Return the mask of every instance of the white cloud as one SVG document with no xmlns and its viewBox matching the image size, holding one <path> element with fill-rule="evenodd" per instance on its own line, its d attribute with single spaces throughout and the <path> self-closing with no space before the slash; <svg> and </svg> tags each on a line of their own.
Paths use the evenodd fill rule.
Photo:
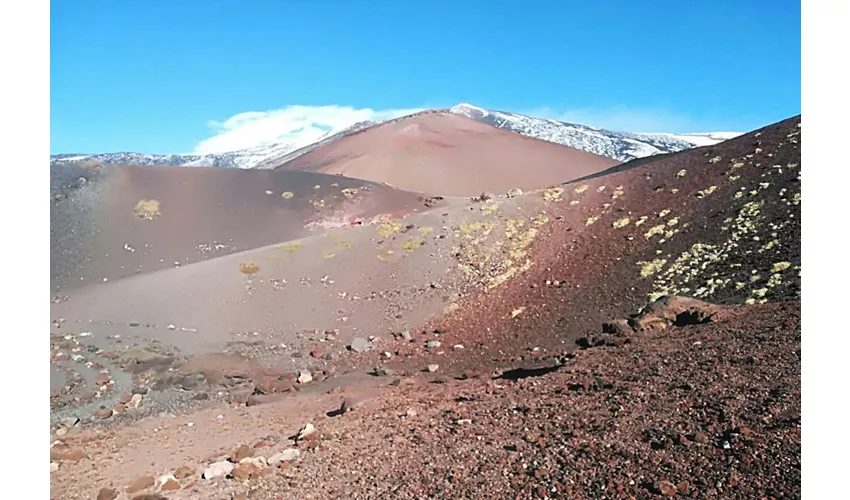
<svg viewBox="0 0 850 500">
<path fill-rule="evenodd" d="M 666 110 L 619 107 L 600 109 L 584 108 L 565 111 L 559 111 L 548 108 L 540 108 L 525 114 L 529 115 L 612 130 L 642 133 L 694 133 L 705 132 L 714 130 L 706 130 L 704 124 L 684 114 Z"/>
<path fill-rule="evenodd" d="M 375 110 L 368 108 L 359 109 L 347 106 L 330 105 L 324 106 L 310 106 L 294 105 L 274 110 L 259 112 L 245 112 L 237 114 L 223 121 L 212 121 L 207 123 L 216 135 L 197 143 L 194 154 L 203 154 L 218 153 L 273 144 L 283 142 L 295 142 L 299 147 L 308 145 L 328 133 L 334 133 L 361 121 L 383 121 L 421 111 L 421 108 L 403 109 Z"/>
</svg>

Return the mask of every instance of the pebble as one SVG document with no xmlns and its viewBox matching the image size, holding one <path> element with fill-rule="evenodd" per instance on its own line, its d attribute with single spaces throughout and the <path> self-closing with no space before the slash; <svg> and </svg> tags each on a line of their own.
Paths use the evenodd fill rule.
<svg viewBox="0 0 850 500">
<path fill-rule="evenodd" d="M 409 341 L 412 340 L 412 336 L 409 330 L 403 330 L 400 335 L 405 341 Z"/>
<path fill-rule="evenodd" d="M 140 394 L 134 394 L 126 405 L 127 408 L 135 409 L 139 407 L 141 403 L 142 399 L 142 395 Z"/>
<path fill-rule="evenodd" d="M 441 345 L 441 341 L 431 340 L 426 343 L 426 348 L 430 349 L 439 348 Z"/>
<path fill-rule="evenodd" d="M 247 445 L 242 445 L 236 450 L 235 450 L 231 456 L 232 461 L 237 463 L 241 461 L 241 460 L 245 458 L 252 457 L 254 453 L 253 448 Z"/>
<path fill-rule="evenodd" d="M 350 349 L 355 352 L 359 353 L 364 352 L 372 348 L 373 344 L 365 338 L 359 337 L 355 337 L 352 341 L 350 345 Z"/>
<path fill-rule="evenodd" d="M 202 476 L 205 479 L 209 479 L 226 476 L 232 472 L 234 468 L 234 464 L 228 461 L 222 461 L 211 464 L 204 469 Z"/>
<path fill-rule="evenodd" d="M 301 371 L 298 377 L 297 381 L 301 384 L 305 384 L 310 382 L 314 379 L 313 378 L 312 374 L 308 371 L 304 370 L 306 371 Z"/>
<path fill-rule="evenodd" d="M 151 475 L 147 475 L 139 478 L 132 482 L 126 489 L 127 493 L 130 494 L 135 493 L 150 487 L 155 484 L 155 478 Z"/>
<path fill-rule="evenodd" d="M 95 416 L 102 419 L 107 419 L 111 417 L 112 417 L 114 412 L 112 408 L 101 408 L 95 411 Z"/>
<path fill-rule="evenodd" d="M 240 463 L 232 469 L 230 473 L 235 480 L 244 481 L 250 479 L 259 475 L 260 469 L 254 465 L 250 463 Z"/>
<path fill-rule="evenodd" d="M 118 493 L 115 489 L 109 488 L 102 488 L 97 495 L 96 500 L 112 500 L 117 499 Z"/>
<path fill-rule="evenodd" d="M 428 372 L 435 372 L 439 369 L 439 365 L 435 364 L 429 364 L 427 367 Z"/>
<path fill-rule="evenodd" d="M 301 440 L 305 439 L 312 434 L 316 432 L 314 425 L 308 422 L 305 427 L 301 429 L 297 437 L 297 440 Z"/>
<path fill-rule="evenodd" d="M 357 408 L 359 402 L 355 398 L 351 397 L 345 397 L 342 403 L 340 410 L 344 413 L 351 411 Z"/>
<path fill-rule="evenodd" d="M 196 471 L 196 467 L 188 465 L 184 465 L 179 467 L 173 471 L 173 476 L 178 479 L 184 479 L 189 477 L 195 475 Z"/>
<path fill-rule="evenodd" d="M 660 481 L 656 484 L 656 488 L 663 496 L 675 496 L 678 491 L 676 485 L 668 481 Z"/>
<path fill-rule="evenodd" d="M 301 453 L 298 449 L 291 448 L 282 451 L 271 456 L 267 460 L 269 466 L 275 466 L 282 462 L 289 462 L 299 458 Z"/>
<path fill-rule="evenodd" d="M 52 473 L 58 470 L 59 468 L 59 463 L 55 462 L 51 462 L 50 465 L 50 472 Z"/>
</svg>

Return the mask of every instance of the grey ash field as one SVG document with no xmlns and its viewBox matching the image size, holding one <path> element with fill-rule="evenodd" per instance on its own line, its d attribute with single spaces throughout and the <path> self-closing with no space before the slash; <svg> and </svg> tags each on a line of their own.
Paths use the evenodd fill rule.
<svg viewBox="0 0 850 500">
<path fill-rule="evenodd" d="M 476 186 L 476 170 L 455 169 L 454 192 L 441 192 L 439 179 L 401 175 L 384 165 L 367 171 L 369 181 L 346 176 L 368 163 L 344 163 L 343 155 L 373 154 L 382 161 L 413 161 L 426 150 L 472 159 L 488 142 L 456 131 L 490 133 L 436 112 L 360 132 L 301 156 L 300 167 L 258 171 L 168 167 L 55 165 L 51 170 L 51 492 L 54 499 L 415 498 L 645 498 L 657 497 L 800 498 L 800 128 L 799 116 L 712 146 L 619 164 L 525 138 L 514 145 L 553 160 L 526 177 L 540 180 L 540 186 L 515 186 L 506 166 Z M 439 135 L 453 138 L 452 148 L 433 144 Z"/>
</svg>

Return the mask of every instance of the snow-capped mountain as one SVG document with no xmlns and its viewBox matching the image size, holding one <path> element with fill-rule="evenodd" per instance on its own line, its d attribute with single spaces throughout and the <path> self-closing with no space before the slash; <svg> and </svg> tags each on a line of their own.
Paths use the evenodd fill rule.
<svg viewBox="0 0 850 500">
<path fill-rule="evenodd" d="M 127 152 L 92 154 L 63 154 L 51 155 L 51 162 L 95 162 L 105 164 L 123 164 L 169 166 L 206 167 L 237 168 L 273 168 L 283 163 L 283 158 L 290 154 L 331 141 L 373 125 L 376 122 L 366 121 L 357 123 L 336 133 L 330 132 L 312 144 L 301 141 L 284 142 L 227 152 L 201 155 L 180 154 L 162 155 Z"/>
<path fill-rule="evenodd" d="M 654 134 L 619 132 L 582 125 L 506 112 L 485 109 L 468 104 L 462 103 L 450 109 L 451 113 L 460 114 L 489 124 L 527 136 L 560 144 L 584 151 L 623 161 L 660 154 L 676 152 L 695 147 L 713 145 L 741 134 L 733 132 L 722 132 L 691 134 Z"/>
</svg>

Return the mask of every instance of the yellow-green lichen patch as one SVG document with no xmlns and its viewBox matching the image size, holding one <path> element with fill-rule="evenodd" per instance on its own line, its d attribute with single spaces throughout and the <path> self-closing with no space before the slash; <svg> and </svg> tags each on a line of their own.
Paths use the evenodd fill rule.
<svg viewBox="0 0 850 500">
<path fill-rule="evenodd" d="M 499 201 L 492 200 L 488 200 L 480 207 L 480 211 L 485 215 L 490 215 L 496 212 L 501 204 L 501 202 Z"/>
<path fill-rule="evenodd" d="M 732 165 L 732 169 L 738 169 L 744 166 L 744 163 L 742 162 L 734 162 Z"/>
<path fill-rule="evenodd" d="M 665 230 L 665 226 L 664 224 L 660 224 L 649 229 L 644 235 L 646 239 L 651 239 L 654 235 L 664 234 Z"/>
<path fill-rule="evenodd" d="M 323 200 L 314 200 L 310 202 L 314 207 L 319 208 L 324 208 L 325 206 L 325 201 Z"/>
<path fill-rule="evenodd" d="M 339 184 L 335 182 L 331 184 L 330 187 L 334 188 L 339 187 Z"/>
<path fill-rule="evenodd" d="M 314 190 L 318 190 L 322 187 L 319 185 L 315 185 L 314 188 Z"/>
<path fill-rule="evenodd" d="M 640 276 L 644 278 L 648 277 L 660 271 L 667 262 L 667 259 L 655 259 L 649 262 L 644 262 L 642 261 L 637 263 L 640 267 Z"/>
<path fill-rule="evenodd" d="M 665 209 L 658 213 L 658 217 L 661 218 L 663 218 L 670 214 L 672 212 L 668 209 Z"/>
<path fill-rule="evenodd" d="M 330 259 L 335 257 L 335 252 L 328 250 L 324 251 L 323 251 L 322 255 L 324 259 Z"/>
<path fill-rule="evenodd" d="M 616 187 L 614 192 L 612 195 L 612 199 L 616 200 L 624 194 L 624 188 L 622 185 Z"/>
<path fill-rule="evenodd" d="M 799 165 L 796 163 L 789 163 L 785 166 L 789 169 L 793 169 L 797 167 Z"/>
<path fill-rule="evenodd" d="M 613 222 L 612 225 L 613 227 L 618 229 L 626 226 L 629 225 L 630 221 L 629 217 L 624 217 Z"/>
<path fill-rule="evenodd" d="M 589 226 L 595 223 L 599 218 L 598 216 L 590 216 L 586 221 L 586 226 Z"/>
<path fill-rule="evenodd" d="M 416 238 L 410 238 L 400 243 L 400 248 L 408 251 L 412 251 L 419 248 L 425 244 L 423 240 Z"/>
<path fill-rule="evenodd" d="M 133 211 L 134 215 L 143 219 L 152 220 L 161 215 L 160 208 L 160 202 L 154 199 L 140 199 L 136 204 Z"/>
<path fill-rule="evenodd" d="M 743 197 L 743 192 L 741 191 L 735 192 L 734 199 L 739 199 Z"/>
<path fill-rule="evenodd" d="M 645 223 L 648 219 L 648 217 L 646 216 L 642 216 L 636 221 L 635 222 L 635 226 L 640 226 Z"/>
<path fill-rule="evenodd" d="M 712 158 L 709 161 L 710 164 L 716 164 L 720 162 L 722 158 L 720 156 L 716 156 Z"/>
<path fill-rule="evenodd" d="M 459 304 L 455 303 L 451 303 L 449 304 L 448 304 L 444 307 L 443 312 L 445 314 L 449 314 L 453 312 L 458 310 L 460 308 Z"/>
<path fill-rule="evenodd" d="M 771 271 L 773 273 L 778 273 L 787 269 L 791 267 L 791 263 L 786 261 L 782 261 L 784 262 L 778 262 L 773 264 Z"/>
<path fill-rule="evenodd" d="M 580 194 L 585 192 L 591 187 L 587 184 L 583 184 L 578 186 L 574 189 L 575 194 Z"/>
<path fill-rule="evenodd" d="M 795 205 L 799 205 L 801 201 L 801 193 L 796 193 L 793 195 L 792 202 Z"/>
<path fill-rule="evenodd" d="M 286 199 L 290 199 L 294 197 L 294 193 L 289 191 L 286 191 L 281 194 L 282 199 L 283 198 Z"/>
<path fill-rule="evenodd" d="M 543 193 L 543 197 L 545 201 L 550 202 L 557 202 L 561 200 L 561 196 L 564 191 L 564 189 L 560 187 L 552 187 L 547 189 Z"/>
<path fill-rule="evenodd" d="M 259 267 L 256 263 L 252 262 L 243 262 L 239 264 L 239 269 L 241 273 L 248 274 L 254 274 L 259 271 Z"/>
<path fill-rule="evenodd" d="M 283 243 L 274 246 L 277 248 L 289 252 L 294 252 L 300 250 L 304 244 L 301 242 L 290 242 L 288 243 Z"/>
<path fill-rule="evenodd" d="M 394 220 L 387 221 L 380 222 L 376 227 L 376 233 L 380 236 L 385 238 L 397 233 L 401 231 L 402 227 L 400 223 Z"/>
<path fill-rule="evenodd" d="M 685 176 L 687 172 L 686 169 L 682 169 L 678 171 L 676 175 L 678 177 L 683 177 Z"/>
<path fill-rule="evenodd" d="M 667 221 L 667 226 L 674 226 L 678 224 L 678 218 L 672 218 Z"/>
<path fill-rule="evenodd" d="M 352 247 L 352 243 L 348 241 L 338 241 L 337 244 L 337 248 L 342 250 L 349 249 Z"/>
<path fill-rule="evenodd" d="M 525 309 L 524 307 L 520 307 L 511 311 L 510 316 L 511 318 L 515 318 L 521 314 Z"/>
<path fill-rule="evenodd" d="M 341 190 L 341 191 L 343 195 L 349 198 L 353 197 L 357 194 L 358 190 L 357 188 L 345 188 Z"/>
<path fill-rule="evenodd" d="M 264 192 L 268 195 L 274 194 L 273 193 L 273 191 L 269 190 L 267 190 Z"/>
<path fill-rule="evenodd" d="M 606 187 L 605 185 L 602 185 L 597 188 L 598 193 L 599 192 L 601 192 L 605 191 Z"/>
<path fill-rule="evenodd" d="M 432 233 L 433 232 L 433 228 L 428 226 L 424 226 L 417 229 L 418 233 L 423 236 L 427 236 L 427 235 Z"/>
<path fill-rule="evenodd" d="M 675 194 L 679 192 L 679 189 L 677 188 L 673 188 L 672 190 L 671 188 L 671 193 Z"/>
<path fill-rule="evenodd" d="M 761 190 L 767 189 L 770 185 L 769 182 L 763 182 L 759 184 L 760 191 Z"/>
<path fill-rule="evenodd" d="M 542 226 L 549 222 L 549 219 L 547 215 L 541 213 L 531 219 L 532 223 L 538 226 Z"/>
<path fill-rule="evenodd" d="M 579 204 L 580 203 L 579 200 L 574 200 L 570 201 L 570 203 L 571 206 L 575 206 Z"/>
<path fill-rule="evenodd" d="M 740 179 L 740 176 L 738 175 L 731 175 L 727 178 L 732 182 L 734 182 Z"/>
<path fill-rule="evenodd" d="M 701 199 L 715 192 L 717 188 L 718 187 L 714 185 L 702 190 L 698 191 L 697 196 L 697 197 Z"/>
</svg>

